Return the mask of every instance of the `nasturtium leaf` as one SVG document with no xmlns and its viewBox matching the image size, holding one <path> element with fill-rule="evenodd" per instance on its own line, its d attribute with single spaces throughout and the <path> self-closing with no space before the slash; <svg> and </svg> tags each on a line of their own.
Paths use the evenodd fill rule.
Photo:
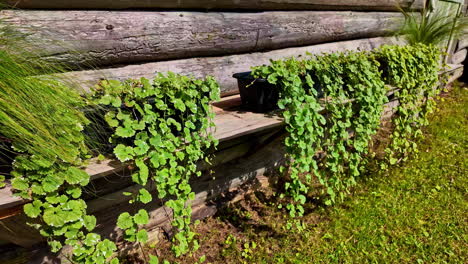
<svg viewBox="0 0 468 264">
<path fill-rule="evenodd" d="M 57 193 L 51 193 L 46 197 L 46 201 L 50 203 L 51 204 L 62 204 L 68 201 L 68 197 L 65 195 L 57 195 Z"/>
<path fill-rule="evenodd" d="M 178 157 L 180 161 L 183 161 L 185 158 L 185 154 L 183 152 L 179 151 L 177 152 L 176 153 L 177 158 Z"/>
<path fill-rule="evenodd" d="M 114 149 L 114 153 L 118 159 L 122 162 L 128 161 L 129 160 L 133 158 L 134 152 L 133 148 L 128 146 L 122 145 L 124 144 L 118 144 Z"/>
<path fill-rule="evenodd" d="M 99 243 L 101 239 L 100 235 L 99 235 L 95 233 L 88 233 L 86 236 L 86 237 L 83 242 L 86 246 L 93 246 Z"/>
<path fill-rule="evenodd" d="M 62 247 L 62 245 L 59 241 L 53 240 L 51 241 L 48 242 L 48 243 L 51 249 L 51 252 L 55 253 L 59 251 Z"/>
<path fill-rule="evenodd" d="M 116 135 L 121 137 L 123 138 L 127 138 L 131 137 L 135 135 L 135 130 L 130 126 L 120 126 L 116 128 L 115 133 Z"/>
<path fill-rule="evenodd" d="M 65 173 L 64 172 L 65 180 L 70 184 L 79 184 L 82 186 L 86 186 L 89 182 L 90 177 L 88 173 L 87 173 L 83 170 L 76 167 L 69 167 Z"/>
<path fill-rule="evenodd" d="M 46 224 L 53 227 L 59 227 L 64 225 L 65 224 L 65 220 L 62 216 L 64 215 L 59 215 L 57 210 L 61 210 L 60 209 L 52 208 L 46 208 L 44 211 L 43 215 L 43 219 Z"/>
<path fill-rule="evenodd" d="M 167 106 L 164 102 L 165 101 L 163 101 L 159 99 L 156 99 L 158 100 L 154 100 L 156 101 L 154 102 L 157 109 L 162 110 L 167 110 L 168 107 Z"/>
<path fill-rule="evenodd" d="M 136 235 L 137 241 L 142 243 L 146 243 L 148 239 L 148 234 L 146 230 L 142 229 L 143 230 L 139 230 Z"/>
<path fill-rule="evenodd" d="M 109 126 L 113 127 L 117 127 L 119 125 L 119 121 L 116 119 L 115 118 L 115 113 L 113 112 L 108 112 L 104 117 L 106 122 L 110 125 Z"/>
<path fill-rule="evenodd" d="M 179 110 L 183 112 L 185 112 L 186 108 L 185 104 L 184 103 L 181 99 L 177 98 L 175 98 L 173 102 L 174 103 L 174 107 Z"/>
<path fill-rule="evenodd" d="M 51 192 L 55 191 L 63 184 L 64 180 L 64 178 L 59 175 L 54 174 L 50 174 L 44 178 L 42 182 L 42 187 L 45 192 Z"/>
<path fill-rule="evenodd" d="M 137 159 L 135 162 L 136 166 L 139 168 L 138 172 L 134 173 L 135 176 L 138 176 L 136 177 L 132 177 L 132 179 L 136 180 L 137 183 L 144 186 L 145 185 L 146 185 L 149 175 L 149 171 L 148 167 L 142 159 Z"/>
<path fill-rule="evenodd" d="M 133 226 L 134 223 L 133 220 L 132 216 L 127 212 L 123 212 L 125 213 L 120 214 L 117 221 L 117 226 L 122 229 L 127 229 Z"/>
<path fill-rule="evenodd" d="M 100 252 L 101 252 L 104 257 L 107 258 L 111 257 L 114 251 L 118 249 L 117 248 L 115 244 L 111 241 L 107 239 L 106 239 L 96 245 L 96 249 Z"/>
<path fill-rule="evenodd" d="M 160 135 L 156 135 L 152 136 L 149 140 L 149 142 L 153 147 L 157 147 L 156 148 L 161 146 L 162 144 L 162 139 Z"/>
<path fill-rule="evenodd" d="M 83 218 L 85 228 L 89 231 L 91 231 L 95 228 L 96 224 L 96 218 L 94 216 L 90 215 L 85 215 Z"/>
<path fill-rule="evenodd" d="M 143 155 L 147 153 L 149 149 L 149 147 L 146 141 L 142 140 L 135 140 L 135 145 L 136 145 L 133 150 L 134 150 L 135 155 Z"/>
<path fill-rule="evenodd" d="M 155 255 L 150 255 L 149 264 L 158 264 L 160 263 L 158 257 L 154 256 Z"/>
<path fill-rule="evenodd" d="M 41 208 L 42 204 L 43 203 L 38 200 L 36 200 L 31 203 L 25 205 L 23 209 L 24 209 L 25 214 L 29 217 L 34 218 L 38 217 L 41 212 Z"/>
<path fill-rule="evenodd" d="M 72 198 L 75 198 L 76 199 L 80 197 L 82 193 L 82 191 L 80 187 L 73 187 L 68 189 L 67 189 L 66 193 L 72 196 Z"/>
<path fill-rule="evenodd" d="M 138 197 L 139 201 L 145 204 L 146 204 L 152 201 L 152 196 L 145 188 L 139 190 L 139 195 Z"/>
<path fill-rule="evenodd" d="M 13 178 L 11 182 L 13 189 L 20 190 L 20 191 L 24 191 L 28 189 L 29 187 L 28 181 L 26 179 L 22 178 Z"/>
<path fill-rule="evenodd" d="M 135 223 L 139 225 L 143 225 L 148 223 L 149 219 L 149 216 L 146 210 L 142 209 L 140 209 L 137 214 L 133 217 Z"/>
<path fill-rule="evenodd" d="M 65 237 L 68 238 L 76 238 L 78 236 L 79 230 L 77 229 L 73 229 L 71 230 L 67 230 L 69 231 L 65 232 Z M 70 245 L 69 243 L 66 244 Z"/>
<path fill-rule="evenodd" d="M 99 101 L 99 104 L 108 105 L 110 105 L 112 101 L 112 96 L 110 95 L 105 95 L 101 97 Z"/>
</svg>

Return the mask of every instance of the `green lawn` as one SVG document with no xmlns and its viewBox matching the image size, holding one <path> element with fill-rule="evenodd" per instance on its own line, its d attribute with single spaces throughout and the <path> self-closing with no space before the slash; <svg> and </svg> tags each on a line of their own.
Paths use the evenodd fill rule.
<svg viewBox="0 0 468 264">
<path fill-rule="evenodd" d="M 306 222 L 315 222 L 312 220 L 308 221 L 307 217 L 323 218 L 316 224 L 310 224 L 303 232 L 289 231 L 268 238 L 269 232 L 257 232 L 250 228 L 245 229 L 247 237 L 244 241 L 256 241 L 256 249 L 248 251 L 248 257 L 240 255 L 245 246 L 240 246 L 238 250 L 225 251 L 225 261 L 231 263 L 243 262 L 248 263 L 468 263 L 468 195 L 467 155 L 466 150 L 468 138 L 468 88 L 456 88 L 439 103 L 440 109 L 431 119 L 431 124 L 426 130 L 426 137 L 420 144 L 420 153 L 418 158 L 414 158 L 398 167 L 392 167 L 386 172 L 376 172 L 367 179 L 362 181 L 347 201 L 339 205 L 325 209 L 319 209 L 305 218 Z"/>
</svg>

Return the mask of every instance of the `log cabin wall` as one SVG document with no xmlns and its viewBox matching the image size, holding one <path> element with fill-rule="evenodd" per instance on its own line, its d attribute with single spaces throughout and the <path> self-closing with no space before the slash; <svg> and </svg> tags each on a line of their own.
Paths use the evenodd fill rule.
<svg viewBox="0 0 468 264">
<path fill-rule="evenodd" d="M 155 73 L 169 71 L 199 77 L 212 75 L 219 81 L 225 104 L 231 100 L 227 97 L 238 93 L 236 80 L 232 77 L 232 73 L 249 71 L 250 67 L 267 63 L 272 59 L 303 55 L 307 52 L 314 53 L 354 50 L 369 50 L 385 44 L 404 44 L 401 40 L 388 36 L 403 23 L 404 18 L 398 10 L 397 5 L 417 11 L 425 6 L 425 0 L 184 0 L 180 1 L 158 0 L 70 0 L 66 1 L 50 0 L 9 0 L 5 2 L 21 9 L 2 10 L 0 16 L 6 23 L 27 34 L 27 41 L 40 44 L 42 57 L 52 61 L 59 61 L 67 64 L 74 70 L 64 75 L 80 84 L 77 88 L 84 92 L 101 79 L 151 78 Z M 263 177 L 282 161 L 282 121 L 254 114 L 245 115 L 239 121 L 239 114 L 219 110 L 218 135 L 223 141 L 215 157 L 214 169 L 217 181 L 212 181 L 212 175 L 205 174 L 194 182 L 194 189 L 197 193 L 194 208 L 195 220 L 214 214 L 218 205 L 224 203 L 226 199 L 216 200 L 220 193 L 233 193 L 244 184 Z M 119 212 L 127 209 L 128 204 L 121 192 L 138 190 L 122 170 L 122 165 L 110 162 L 94 167 L 89 172 L 93 177 L 93 187 L 98 188 L 99 197 L 88 201 L 88 206 L 98 218 L 98 231 L 107 237 L 118 238 L 121 234 L 115 226 L 115 219 Z M 1 220 L 0 231 L 0 240 L 25 247 L 32 247 L 43 239 L 22 223 L 26 222 L 24 215 L 11 212 L 14 216 Z M 148 205 L 151 212 L 151 228 L 158 229 L 168 223 L 168 217 L 159 205 Z M 14 209 L 23 202 L 11 199 L 11 193 L 0 193 L 0 200 L 8 196 Z M 387 116 L 398 103 L 392 100 L 387 107 Z M 115 183 L 104 188 L 109 179 Z M 43 259 L 42 254 L 35 259 Z"/>
<path fill-rule="evenodd" d="M 232 77 L 232 73 L 247 71 L 253 66 L 268 63 L 269 59 L 300 55 L 317 50 L 332 51 L 339 48 L 339 41 L 356 40 L 356 44 L 346 44 L 346 49 L 362 48 L 363 42 L 368 42 L 365 49 L 374 48 L 387 42 L 372 38 L 388 36 L 397 30 L 405 20 L 398 7 L 420 10 L 425 4 L 425 0 L 251 0 L 203 0 L 168 1 L 118 0 L 87 1 L 79 0 L 60 1 L 24 0 L 3 0 L 19 9 L 0 11 L 3 21 L 27 35 L 27 41 L 38 45 L 44 58 L 65 63 L 76 71 L 69 74 L 82 86 L 78 89 L 86 90 L 101 79 L 118 79 L 150 77 L 157 72 L 173 71 L 177 73 L 192 74 L 198 77 L 213 75 L 220 81 L 223 96 L 237 93 L 237 85 Z M 98 68 L 102 70 L 89 71 Z"/>
</svg>

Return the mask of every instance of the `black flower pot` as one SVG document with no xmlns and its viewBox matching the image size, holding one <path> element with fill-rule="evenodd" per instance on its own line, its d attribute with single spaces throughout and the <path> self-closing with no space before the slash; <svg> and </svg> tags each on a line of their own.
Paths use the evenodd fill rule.
<svg viewBox="0 0 468 264">
<path fill-rule="evenodd" d="M 243 108 L 254 112 L 263 113 L 268 112 L 274 110 L 278 108 L 277 104 L 279 99 L 279 90 L 278 86 L 269 83 L 266 79 L 260 78 L 254 78 L 251 74 L 251 72 L 241 72 L 233 75 L 237 80 Z"/>
</svg>

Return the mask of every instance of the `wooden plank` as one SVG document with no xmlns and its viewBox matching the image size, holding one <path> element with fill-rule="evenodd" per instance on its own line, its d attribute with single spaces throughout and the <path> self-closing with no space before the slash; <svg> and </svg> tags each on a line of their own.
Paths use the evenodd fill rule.
<svg viewBox="0 0 468 264">
<path fill-rule="evenodd" d="M 68 64 L 72 67 L 103 66 L 196 57 L 245 53 L 353 39 L 383 36 L 399 29 L 405 20 L 403 14 L 394 12 L 340 12 L 306 11 L 239 13 L 174 12 L 108 11 L 38 11 L 6 10 L 0 12 L 3 23 L 24 33 L 30 43 L 39 43 L 40 56 L 50 61 L 58 61 Z"/>
<path fill-rule="evenodd" d="M 143 8 L 156 9 L 162 8 L 167 9 L 249 9 L 272 10 L 282 10 L 287 9 L 296 10 L 300 9 L 305 10 L 384 10 L 399 11 L 398 7 L 420 9 L 424 6 L 424 0 L 416 0 L 412 1 L 404 0 L 304 0 L 202 0 L 129 0 L 70 0 L 66 1 L 56 0 L 7 0 L 6 3 L 19 8 L 59 9 L 124 9 L 135 8 L 139 9 Z"/>
<path fill-rule="evenodd" d="M 199 78 L 202 78 L 209 75 L 214 77 L 220 85 L 221 89 L 221 94 L 224 96 L 238 93 L 237 80 L 231 76 L 235 73 L 240 72 L 250 71 L 251 67 L 264 64 L 268 64 L 270 60 L 274 60 L 289 57 L 296 57 L 305 56 L 306 52 L 314 54 L 319 54 L 325 52 L 335 52 L 349 50 L 370 50 L 385 44 L 403 45 L 405 41 L 392 37 L 380 37 L 337 42 L 302 47 L 282 49 L 266 52 L 258 52 L 249 54 L 225 56 L 221 57 L 206 57 L 147 63 L 107 69 L 69 72 L 60 76 L 67 80 L 73 80 L 72 85 L 78 85 L 77 89 L 88 93 L 90 88 L 103 79 L 112 79 L 123 80 L 131 78 L 138 78 L 143 77 L 151 79 L 158 72 L 165 72 L 170 71 L 185 75 L 192 75 Z"/>
<path fill-rule="evenodd" d="M 19 197 L 14 196 L 12 190 L 11 186 L 7 181 L 7 185 L 5 187 L 0 189 L 0 211 L 17 206 L 18 206 L 25 203 L 26 201 Z M 9 211 L 4 213 L 0 214 L 0 219 L 4 218 L 9 215 Z"/>
</svg>

